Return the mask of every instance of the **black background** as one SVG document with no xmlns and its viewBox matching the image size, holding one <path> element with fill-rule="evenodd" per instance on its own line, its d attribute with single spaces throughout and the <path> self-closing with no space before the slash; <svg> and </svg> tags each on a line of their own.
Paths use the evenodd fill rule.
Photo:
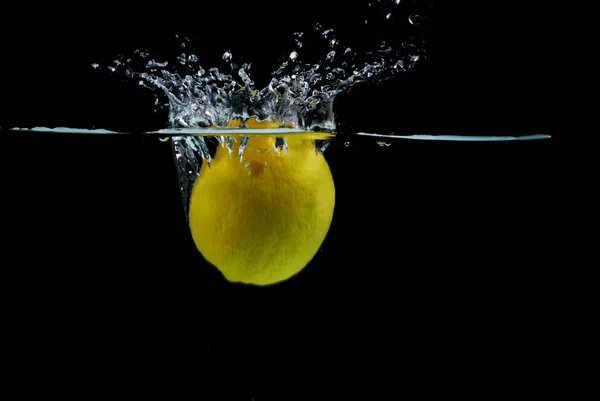
<svg viewBox="0 0 600 401">
<path fill-rule="evenodd" d="M 560 352 L 548 352 L 558 318 L 566 318 L 565 303 L 574 299 L 571 272 L 585 262 L 574 257 L 587 245 L 576 242 L 583 175 L 577 175 L 583 147 L 569 128 L 569 84 L 556 50 L 564 47 L 565 30 L 554 10 L 451 7 L 446 4 L 428 10 L 427 58 L 416 70 L 379 85 L 364 85 L 339 98 L 336 110 L 341 131 L 471 134 L 551 134 L 551 140 L 504 143 L 396 141 L 389 147 L 380 147 L 371 140 L 337 137 L 326 152 L 336 185 L 336 208 L 331 230 L 316 258 L 297 277 L 267 289 L 231 284 L 201 258 L 189 236 L 180 201 L 169 143 L 137 136 L 97 137 L 2 132 L 3 242 L 2 282 L 7 331 L 14 340 L 8 347 L 18 355 L 13 371 L 59 376 L 38 386 L 62 392 L 75 382 L 95 392 L 120 383 L 133 383 L 146 391 L 167 378 L 178 378 L 183 388 L 194 382 L 197 393 L 220 391 L 209 400 L 237 391 L 243 399 L 292 399 L 312 384 L 352 393 L 358 388 L 374 389 L 369 374 L 398 391 L 405 383 L 418 383 L 424 391 L 466 391 L 474 381 L 498 392 L 526 382 L 547 386 L 539 367 L 550 369 Z M 271 5 L 223 1 L 221 11 L 181 4 L 145 5 L 123 12 L 120 5 L 52 6 L 3 12 L 3 87 L 0 127 L 45 125 L 137 130 L 164 127 L 164 116 L 152 112 L 155 95 L 92 70 L 90 63 L 107 61 L 141 46 L 167 52 L 179 43 L 174 35 L 202 38 L 201 59 L 216 60 L 225 49 L 248 57 L 288 46 L 291 31 L 311 28 L 317 20 L 359 38 L 356 25 L 368 8 L 333 2 L 309 2 L 286 6 L 282 22 Z M 253 59 L 256 74 L 271 67 L 267 57 Z"/>
</svg>

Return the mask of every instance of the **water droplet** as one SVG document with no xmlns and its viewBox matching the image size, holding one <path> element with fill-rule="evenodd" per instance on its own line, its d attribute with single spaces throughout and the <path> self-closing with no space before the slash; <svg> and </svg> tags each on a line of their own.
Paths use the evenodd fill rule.
<svg viewBox="0 0 600 401">
<path fill-rule="evenodd" d="M 327 54 L 326 59 L 328 61 L 332 61 L 334 59 L 336 52 L 333 50 L 331 51 Z"/>
<path fill-rule="evenodd" d="M 222 56 L 223 60 L 228 61 L 230 61 L 232 59 L 232 55 L 231 52 L 227 51 L 225 52 L 224 52 Z"/>
<path fill-rule="evenodd" d="M 399 4 L 401 0 L 395 0 L 395 3 L 398 4 Z"/>
<path fill-rule="evenodd" d="M 300 38 L 303 37 L 304 32 L 295 32 L 294 34 L 295 36 Z"/>
<path fill-rule="evenodd" d="M 289 58 L 293 60 L 294 60 L 298 57 L 298 53 L 296 51 L 292 51 L 290 54 Z"/>
<path fill-rule="evenodd" d="M 390 19 L 392 15 L 392 13 L 388 13 L 386 16 L 386 19 Z"/>
<path fill-rule="evenodd" d="M 163 62 L 158 62 L 154 60 L 149 60 L 146 66 L 146 68 L 162 68 L 167 66 L 168 64 L 168 62 L 167 61 Z"/>
<path fill-rule="evenodd" d="M 368 22 L 368 20 L 365 20 L 364 23 L 367 24 Z"/>
<path fill-rule="evenodd" d="M 422 17 L 418 14 L 412 13 L 408 18 L 409 23 L 413 25 L 418 25 L 421 23 L 422 19 Z"/>
<path fill-rule="evenodd" d="M 412 67 L 419 61 L 420 57 L 419 55 L 411 55 L 410 58 L 410 67 Z"/>
<path fill-rule="evenodd" d="M 92 68 L 97 69 L 101 66 L 100 65 L 96 63 L 93 63 L 91 64 Z"/>
<path fill-rule="evenodd" d="M 390 142 L 380 141 L 375 142 L 380 146 L 383 147 L 385 147 L 383 146 L 387 147 L 391 146 L 392 143 Z"/>
<path fill-rule="evenodd" d="M 347 54 L 351 53 L 352 49 L 349 47 L 347 47 L 344 52 L 345 55 L 349 55 Z"/>
<path fill-rule="evenodd" d="M 297 47 L 300 48 L 302 47 L 302 42 L 298 40 L 295 40 Z"/>
<path fill-rule="evenodd" d="M 314 25 L 314 29 L 318 31 L 321 31 L 323 28 L 323 26 L 318 22 Z"/>
<path fill-rule="evenodd" d="M 344 144 L 345 147 L 348 147 L 352 144 L 350 142 L 346 141 Z"/>
<path fill-rule="evenodd" d="M 239 69 L 238 74 L 242 80 L 246 85 L 251 85 L 252 83 L 252 82 L 249 76 L 244 67 L 243 67 Z M 244 66 L 246 66 L 245 64 Z"/>
<path fill-rule="evenodd" d="M 189 44 L 189 39 L 188 37 L 184 37 L 183 40 L 184 41 L 180 44 L 181 48 L 186 48 L 187 44 L 188 42 Z M 176 38 L 180 38 L 178 37 L 180 36 L 176 35 L 175 34 Z"/>
<path fill-rule="evenodd" d="M 393 67 L 396 70 L 404 70 L 404 61 L 402 60 L 398 60 Z"/>
<path fill-rule="evenodd" d="M 170 139 L 170 137 L 159 137 L 159 140 L 162 142 L 168 142 Z"/>
</svg>

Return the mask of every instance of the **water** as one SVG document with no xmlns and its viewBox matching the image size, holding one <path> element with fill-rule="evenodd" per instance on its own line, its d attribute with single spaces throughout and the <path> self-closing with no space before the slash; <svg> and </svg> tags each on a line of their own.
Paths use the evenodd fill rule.
<svg viewBox="0 0 600 401">
<path fill-rule="evenodd" d="M 369 41 L 371 47 L 347 37 L 335 28 L 318 23 L 303 30 L 290 33 L 290 47 L 263 57 L 284 58 L 266 78 L 254 79 L 253 62 L 237 57 L 236 52 L 225 47 L 213 65 L 201 65 L 195 47 L 202 51 L 202 42 L 195 43 L 184 37 L 170 56 L 159 56 L 148 49 L 136 49 L 130 54 L 117 56 L 111 65 L 92 63 L 90 67 L 100 73 L 107 73 L 116 79 L 124 78 L 155 94 L 156 111 L 168 110 L 164 129 L 144 132 L 170 144 L 175 162 L 179 188 L 186 217 L 191 190 L 203 163 L 210 165 L 216 146 L 224 146 L 232 154 L 235 150 L 242 158 L 246 140 L 254 135 L 272 135 L 277 137 L 275 147 L 284 152 L 288 151 L 284 137 L 291 135 L 312 136 L 315 151 L 321 153 L 328 149 L 333 138 L 339 135 L 334 109 L 336 97 L 351 90 L 358 85 L 375 85 L 417 68 L 426 56 L 426 46 L 420 34 L 427 29 L 427 15 L 422 13 L 403 13 L 397 3 L 388 5 L 368 27 L 389 23 L 416 29 L 403 37 L 382 37 Z M 385 151 L 389 150 L 393 139 L 490 141 L 545 138 L 543 135 L 524 137 L 464 137 L 448 135 L 399 135 L 393 136 L 354 132 L 350 136 L 370 139 Z M 51 131 L 67 134 L 124 134 L 119 132 L 102 129 L 47 128 L 37 127 L 33 131 Z M 344 149 L 361 148 L 357 144 L 365 142 L 354 138 L 343 138 Z M 232 135 L 243 135 L 237 149 L 232 148 Z M 376 114 L 368 117 L 374 120 L 386 119 L 390 116 Z"/>
<path fill-rule="evenodd" d="M 472 142 L 408 140 L 339 133 L 340 119 L 325 154 L 333 172 L 338 196 L 331 231 L 316 258 L 297 278 L 260 292 L 227 284 L 202 258 L 187 235 L 176 186 L 192 183 L 174 181 L 194 172 L 203 160 L 201 143 L 196 136 L 210 134 L 204 138 L 209 157 L 221 134 L 208 128 L 156 133 L 149 135 L 94 135 L 57 134 L 12 132 L 1 150 L 11 184 L 6 187 L 4 228 L 8 234 L 6 271 L 24 276 L 22 280 L 6 280 L 13 307 L 26 323 L 13 325 L 33 333 L 31 345 L 72 326 L 82 345 L 64 343 L 61 358 L 71 350 L 77 356 L 92 343 L 110 351 L 110 361 L 119 361 L 137 345 L 140 357 L 155 358 L 160 347 L 191 360 L 204 361 L 193 350 L 209 342 L 212 346 L 208 370 L 228 379 L 232 365 L 241 366 L 244 377 L 253 377 L 235 388 L 268 386 L 262 366 L 270 366 L 288 376 L 284 361 L 299 361 L 317 366 L 326 354 L 354 368 L 353 355 L 402 355 L 414 349 L 419 361 L 427 349 L 427 361 L 448 360 L 443 352 L 458 348 L 479 354 L 491 344 L 505 344 L 508 337 L 522 344 L 523 323 L 543 313 L 553 316 L 552 293 L 562 293 L 559 281 L 549 283 L 548 275 L 563 278 L 570 265 L 553 258 L 553 247 L 543 240 L 562 227 L 556 216 L 561 209 L 570 209 L 563 199 L 573 193 L 557 183 L 551 163 L 564 163 L 564 153 L 547 154 L 551 141 Z M 179 151 L 186 164 L 178 164 L 179 176 L 172 174 L 171 151 Z M 497 341 L 487 336 L 505 323 Z M 307 41 L 294 51 L 304 58 Z M 464 342 L 453 342 L 452 333 L 459 337 L 466 333 Z M 119 334 L 132 327 L 130 341 Z M 282 381 L 293 392 L 298 383 Z M 231 381 L 226 379 L 221 388 L 231 388 Z M 32 306 L 24 313 L 19 313 L 26 303 Z M 356 383 L 365 379 L 358 370 Z"/>
<path fill-rule="evenodd" d="M 413 69 L 424 56 L 424 44 L 420 35 L 424 30 L 413 31 L 401 38 L 388 38 L 374 35 L 369 42 L 374 44 L 368 48 L 339 35 L 334 28 L 318 22 L 305 30 L 289 33 L 291 49 L 278 49 L 264 56 L 277 60 L 288 54 L 266 79 L 254 80 L 251 61 L 238 59 L 235 53 L 225 47 L 220 60 L 215 60 L 213 65 L 200 65 L 197 53 L 202 51 L 202 42 L 194 43 L 188 38 L 182 38 L 180 47 L 167 58 L 160 58 L 149 49 L 137 49 L 131 54 L 119 55 L 111 65 L 92 64 L 92 68 L 132 81 L 156 93 L 156 111 L 168 109 L 168 121 L 165 128 L 173 129 L 192 128 L 231 128 L 233 121 L 238 121 L 242 127 L 249 118 L 267 122 L 272 126 L 303 131 L 336 132 L 334 101 L 339 93 L 350 91 L 352 87 L 360 83 L 377 84 L 399 73 Z M 390 7 L 401 9 L 401 5 L 391 2 L 379 2 L 385 20 L 389 20 Z M 405 16 L 404 20 L 394 22 L 409 26 L 411 19 Z"/>
<path fill-rule="evenodd" d="M 288 152 L 284 135 L 312 135 L 315 152 L 324 152 L 337 131 L 334 109 L 334 104 L 337 94 L 350 91 L 357 84 L 378 84 L 398 74 L 415 68 L 424 55 L 424 44 L 416 31 L 399 39 L 379 37 L 370 49 L 346 39 L 333 28 L 318 22 L 311 27 L 290 33 L 290 48 L 264 55 L 276 58 L 287 55 L 266 79 L 254 80 L 251 62 L 237 58 L 235 53 L 226 47 L 214 66 L 200 64 L 195 47 L 201 48 L 202 43 L 194 43 L 188 38 L 182 38 L 180 45 L 168 59 L 160 58 L 149 49 L 137 49 L 128 55 L 120 55 L 109 65 L 91 64 L 92 68 L 132 81 L 156 94 L 156 111 L 168 109 L 166 129 L 153 132 L 165 140 L 170 136 L 186 216 L 191 191 L 202 163 L 207 163 L 210 168 L 215 146 L 225 146 L 232 155 L 232 135 L 243 134 L 237 150 L 242 160 L 244 147 L 250 135 L 277 135 L 276 148 Z M 389 3 L 381 12 L 382 20 L 388 22 L 399 5 Z M 415 18 L 412 14 L 399 23 L 408 26 L 414 24 Z"/>
<path fill-rule="evenodd" d="M 364 82 L 377 83 L 389 78 L 396 73 L 412 69 L 420 59 L 421 48 L 412 40 L 407 40 L 397 47 L 393 47 L 383 40 L 377 48 L 359 54 L 335 37 L 335 31 L 317 25 L 312 33 L 326 43 L 329 50 L 316 61 L 305 61 L 304 52 L 311 52 L 306 46 L 302 49 L 302 41 L 309 36 L 300 31 L 295 33 L 297 49 L 290 52 L 288 57 L 271 75 L 264 87 L 252 79 L 252 64 L 247 62 L 238 63 L 231 51 L 225 51 L 222 56 L 225 66 L 206 68 L 198 64 L 198 57 L 192 53 L 186 53 L 176 56 L 176 61 L 157 61 L 149 51 L 136 50 L 132 57 L 118 57 L 112 65 L 105 67 L 110 72 L 124 75 L 131 80 L 138 80 L 139 85 L 157 91 L 157 109 L 168 107 L 168 128 L 229 128 L 233 120 L 244 121 L 252 117 L 262 121 L 269 121 L 281 127 L 312 131 L 336 131 L 333 106 L 336 95 L 349 90 L 356 84 Z M 94 64 L 93 68 L 100 68 L 99 64 Z"/>
<path fill-rule="evenodd" d="M 128 54 L 118 55 L 112 64 L 92 63 L 89 67 L 92 71 L 136 83 L 142 90 L 154 93 L 156 111 L 167 111 L 163 129 L 143 132 L 170 149 L 175 161 L 177 184 L 186 217 L 191 190 L 203 163 L 210 166 L 217 146 L 224 146 L 233 157 L 243 158 L 245 142 L 255 135 L 269 135 L 277 137 L 274 148 L 281 152 L 289 152 L 284 138 L 290 135 L 312 136 L 315 153 L 344 151 L 356 158 L 362 169 L 370 169 L 367 142 L 383 152 L 399 152 L 404 148 L 433 149 L 441 149 L 434 141 L 506 141 L 548 138 L 544 135 L 518 136 L 477 136 L 465 137 L 449 135 L 382 135 L 365 132 L 340 132 L 334 106 L 339 95 L 351 91 L 359 85 L 377 85 L 417 68 L 427 55 L 427 47 L 421 36 L 429 22 L 427 12 L 404 12 L 402 2 L 389 2 L 377 12 L 377 19 L 367 15 L 367 32 L 373 33 L 369 40 L 359 41 L 347 32 L 324 23 L 308 24 L 302 29 L 289 32 L 289 46 L 260 54 L 261 59 L 272 57 L 276 66 L 270 71 L 256 71 L 252 60 L 240 55 L 234 47 L 224 46 L 212 64 L 200 60 L 203 42 L 181 38 L 170 55 L 156 54 L 150 49 L 134 49 Z M 63 134 L 100 134 L 109 136 L 125 133 L 103 129 L 50 128 L 36 127 L 30 131 L 50 131 Z M 407 28 L 405 36 L 378 35 L 385 24 L 401 25 Z M 399 176 L 418 175 L 408 164 L 403 164 Z M 400 139 L 421 140 L 423 147 L 405 142 L 400 147 L 394 144 Z M 390 119 L 389 115 L 375 113 L 367 118 L 374 120 Z M 385 216 L 391 209 L 382 208 L 373 212 Z M 240 135 L 242 139 L 233 147 L 232 135 Z M 374 176 L 390 176 L 389 172 L 377 171 Z M 396 203 L 389 200 L 381 203 L 391 206 Z M 387 101 L 403 94 L 393 93 Z M 411 159 L 418 165 L 423 162 L 417 159 Z M 381 185 L 394 185 L 382 180 Z M 401 119 L 394 115 L 393 119 L 401 123 Z M 431 151 L 428 158 L 437 151 Z"/>
<path fill-rule="evenodd" d="M 201 66 L 192 42 L 185 37 L 170 59 L 159 59 L 150 50 L 138 49 L 129 55 L 117 57 L 112 65 L 104 66 L 94 63 L 92 67 L 137 82 L 141 86 L 153 91 L 156 96 L 156 111 L 168 108 L 168 121 L 166 129 L 150 132 L 154 134 L 172 136 L 172 147 L 179 178 L 179 186 L 186 211 L 190 193 L 202 163 L 211 164 L 211 146 L 218 144 L 227 147 L 231 154 L 231 134 L 243 133 L 246 139 L 251 135 L 277 135 L 278 148 L 288 149 L 282 136 L 292 134 L 313 135 L 315 150 L 323 153 L 337 130 L 334 109 L 337 94 L 350 91 L 356 84 L 378 84 L 396 75 L 414 69 L 424 57 L 426 49 L 421 35 L 426 27 L 400 38 L 383 37 L 370 49 L 359 43 L 353 43 L 338 35 L 335 29 L 317 22 L 311 28 L 289 34 L 292 47 L 272 56 L 288 55 L 263 83 L 253 80 L 252 63 L 239 60 L 231 50 L 224 50 L 218 66 Z M 402 15 L 400 2 L 379 2 L 379 19 L 376 24 L 389 23 L 418 27 L 428 20 L 426 15 L 412 12 L 397 20 Z M 456 140 L 510 140 L 516 137 L 465 137 L 421 135 L 402 135 L 397 138 Z M 390 140 L 366 133 L 353 133 L 357 135 L 373 136 L 379 146 L 390 147 Z M 245 141 L 241 141 L 238 150 L 241 156 Z M 371 119 L 380 119 L 388 117 L 375 115 Z M 349 147 L 352 141 L 345 141 L 344 146 Z M 256 125 L 269 128 L 256 129 Z"/>
</svg>

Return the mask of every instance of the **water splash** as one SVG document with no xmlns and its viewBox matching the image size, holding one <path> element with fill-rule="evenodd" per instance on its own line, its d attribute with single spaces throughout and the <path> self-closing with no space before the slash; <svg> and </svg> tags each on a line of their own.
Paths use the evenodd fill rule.
<svg viewBox="0 0 600 401">
<path fill-rule="evenodd" d="M 203 137 L 189 136 L 172 137 L 172 149 L 179 181 L 179 188 L 182 199 L 185 215 L 188 216 L 189 199 L 194 183 L 199 174 L 201 161 L 204 160 L 210 163 L 211 157 L 208 147 Z"/>
<path fill-rule="evenodd" d="M 401 41 L 379 40 L 370 48 L 365 48 L 362 43 L 345 42 L 345 38 L 334 29 L 317 22 L 310 30 L 293 32 L 290 36 L 290 46 L 280 55 L 284 57 L 265 82 L 257 84 L 252 76 L 252 63 L 236 58 L 235 52 L 223 49 L 219 66 L 207 68 L 203 67 L 189 38 L 184 39 L 172 60 L 166 60 L 145 49 L 136 49 L 130 57 L 120 56 L 112 64 L 103 68 L 97 63 L 92 64 L 93 69 L 107 70 L 113 74 L 119 74 L 156 93 L 156 110 L 168 109 L 168 129 L 210 128 L 245 129 L 249 120 L 270 128 L 285 128 L 301 132 L 335 132 L 334 100 L 339 93 L 349 91 L 358 83 L 379 83 L 397 74 L 414 68 L 423 56 L 423 43 L 420 37 L 410 35 Z M 231 136 L 218 135 L 205 138 L 201 136 L 174 136 L 171 141 L 180 179 L 180 187 L 186 209 L 188 197 L 202 162 L 211 163 L 210 141 L 214 140 L 233 153 Z M 399 0 L 379 1 L 386 8 L 379 12 L 383 22 L 391 23 L 400 21 L 399 13 L 389 7 L 401 7 Z M 315 139 L 313 143 L 316 152 L 325 152 L 330 139 Z M 409 27 L 421 22 L 416 15 L 404 18 L 403 23 Z M 279 137 L 275 148 L 286 151 L 288 145 Z M 243 138 L 237 149 L 241 159 L 246 142 Z"/>
<path fill-rule="evenodd" d="M 423 45 L 416 37 L 407 37 L 402 43 L 393 43 L 383 40 L 371 49 L 354 50 L 352 43 L 345 43 L 333 28 L 316 23 L 312 30 L 295 32 L 290 37 L 292 45 L 282 63 L 270 75 L 269 80 L 262 85 L 256 85 L 251 72 L 252 63 L 239 61 L 230 50 L 223 51 L 221 66 L 206 69 L 199 65 L 193 46 L 188 38 L 184 38 L 181 48 L 186 52 L 177 54 L 173 60 L 160 60 L 148 50 L 137 49 L 131 57 L 119 56 L 112 65 L 106 67 L 109 71 L 125 75 L 128 79 L 137 80 L 140 86 L 156 91 L 158 108 L 168 107 L 168 128 L 211 128 L 230 127 L 231 120 L 241 120 L 240 128 L 244 127 L 243 122 L 252 117 L 260 121 L 268 121 L 283 127 L 311 131 L 335 131 L 336 127 L 333 110 L 334 100 L 337 94 L 349 91 L 355 85 L 363 82 L 378 83 L 396 74 L 413 68 L 422 58 Z M 399 7 L 399 2 L 390 1 L 382 16 L 388 20 L 393 13 L 388 11 L 390 6 Z M 303 57 L 308 53 L 315 54 L 314 49 L 327 48 L 326 52 L 310 59 Z M 414 23 L 416 17 L 414 13 L 403 22 L 408 26 Z M 99 65 L 95 62 L 93 67 L 98 69 Z"/>
</svg>

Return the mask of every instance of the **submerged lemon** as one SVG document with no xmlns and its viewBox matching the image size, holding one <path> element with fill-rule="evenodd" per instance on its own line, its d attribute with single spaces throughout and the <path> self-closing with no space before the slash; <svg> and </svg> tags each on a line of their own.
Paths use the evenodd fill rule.
<svg viewBox="0 0 600 401">
<path fill-rule="evenodd" d="M 190 199 L 189 220 L 193 240 L 205 259 L 218 268 L 228 281 L 258 285 L 268 285 L 288 279 L 303 269 L 317 252 L 329 229 L 333 215 L 335 192 L 332 176 L 327 163 L 322 154 L 315 151 L 312 139 L 299 136 L 284 136 L 289 151 L 275 148 L 276 137 L 262 136 L 250 136 L 241 158 L 237 150 L 240 137 L 233 136 L 233 150 L 231 154 L 226 147 L 220 145 L 209 167 L 205 162 L 193 187 Z M 273 123 L 251 121 L 244 124 L 252 128 L 273 127 Z"/>
</svg>

